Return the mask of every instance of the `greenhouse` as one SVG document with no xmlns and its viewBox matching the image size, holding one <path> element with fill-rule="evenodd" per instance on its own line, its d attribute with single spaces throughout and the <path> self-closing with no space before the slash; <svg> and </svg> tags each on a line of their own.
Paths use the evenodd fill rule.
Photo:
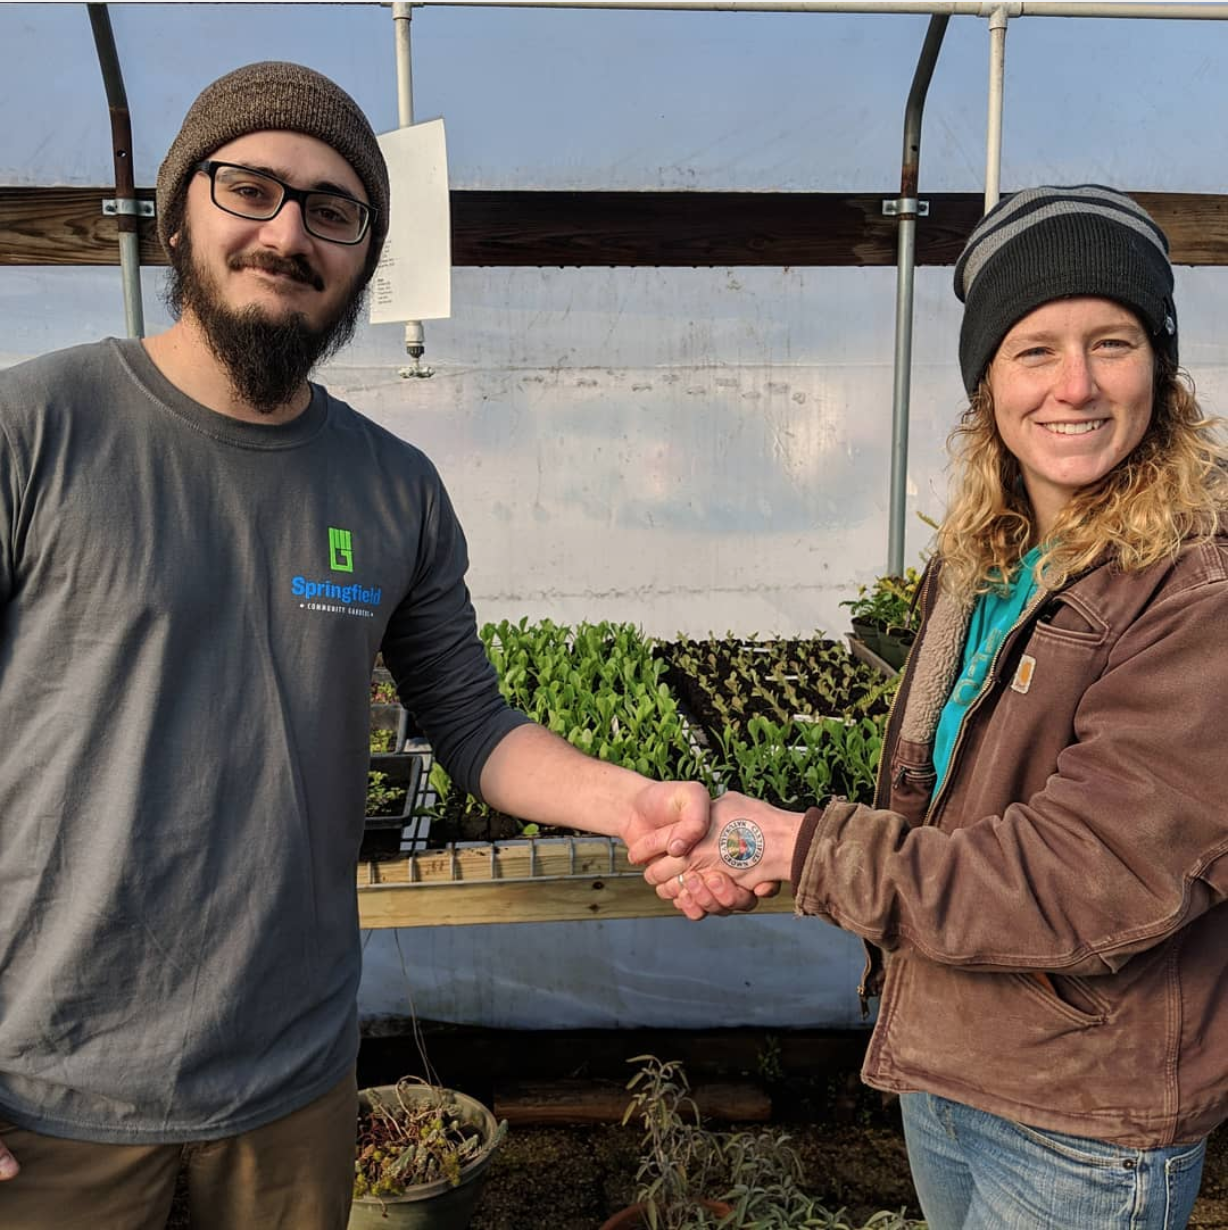
<svg viewBox="0 0 1228 1230">
<path fill-rule="evenodd" d="M 1228 203 L 1221 81 L 1228 52 L 1228 4 L 1092 0 L 432 0 L 426 3 L 0 5 L 0 45 L 7 51 L 0 162 L 0 373 L 69 346 L 156 337 L 176 325 L 155 198 L 160 166 L 200 91 L 241 65 L 280 60 L 308 66 L 346 90 L 378 136 L 393 180 L 387 245 L 351 340 L 313 371 L 327 392 L 430 460 L 458 517 L 477 632 L 504 701 L 588 756 L 659 780 L 700 782 L 714 799 L 732 790 L 799 815 L 829 797 L 884 808 L 879 758 L 929 597 L 922 582 L 950 501 L 949 439 L 970 399 L 956 356 L 965 307 L 952 291 L 955 265 L 984 213 L 1033 185 L 1110 185 L 1144 210 L 1166 234 L 1180 322 L 1180 361 L 1208 414 L 1221 413 L 1228 387 Z M 483 803 L 443 761 L 396 679 L 397 645 L 375 643 L 370 700 L 368 791 L 355 887 L 362 948 L 356 1012 L 369 1056 L 430 1023 L 436 1062 L 460 1063 L 465 1038 L 542 1036 L 572 1058 L 570 1037 L 667 1039 L 729 1030 L 732 1064 L 786 1076 L 776 1046 L 860 1063 L 876 1015 L 862 938 L 800 915 L 789 883 L 750 912 L 693 925 L 648 885 L 620 839 L 591 831 L 583 813 L 557 827 Z M 333 517 L 319 570 L 285 574 L 296 604 L 355 626 L 401 600 L 352 561 L 370 542 Z M 1193 1226 L 1228 1226 L 1228 1179 L 1213 1173 L 1214 1135 Z M 83 730 L 68 661 L 48 663 L 47 713 Z M 246 578 L 217 576 L 192 587 L 203 611 L 243 603 Z M 1063 1010 L 1080 1029 L 1101 1010 L 1094 979 L 1076 972 Z M 23 756 L 53 757 L 50 715 L 18 741 Z M 265 738 L 260 714 L 233 714 L 234 745 Z M 271 176 L 304 213 L 325 182 L 295 186 Z M 480 1207 L 474 1230 L 518 1230 L 522 1223 Z M 535 1224 L 598 1230 L 589 1211 Z M 27 533 L 14 519 L 3 564 L 17 557 Z M 367 481 L 337 465 L 336 490 Z M 1032 679 L 1022 665 L 1007 686 L 1025 694 Z M 150 611 L 167 588 L 150 576 Z M 232 712 L 219 677 L 216 714 Z"/>
</svg>

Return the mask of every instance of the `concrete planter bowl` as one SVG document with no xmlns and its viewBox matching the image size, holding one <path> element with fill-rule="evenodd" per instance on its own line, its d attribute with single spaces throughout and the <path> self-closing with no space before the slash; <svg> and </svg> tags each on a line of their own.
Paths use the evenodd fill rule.
<svg viewBox="0 0 1228 1230">
<path fill-rule="evenodd" d="M 446 1179 L 409 1187 L 402 1195 L 379 1198 L 364 1197 L 353 1200 L 348 1230 L 465 1230 L 469 1227 L 491 1160 L 505 1130 L 487 1107 L 472 1097 L 452 1090 L 444 1090 L 444 1095 L 452 1105 L 459 1108 L 459 1117 L 464 1124 L 477 1130 L 482 1142 L 479 1153 L 461 1168 L 458 1184 L 454 1186 Z M 439 1092 L 427 1086 L 411 1087 L 401 1086 L 400 1095 L 403 1100 L 427 1102 Z M 396 1086 L 378 1086 L 373 1090 L 383 1102 L 394 1104 L 397 1097 Z M 369 1090 L 359 1090 L 360 1113 L 370 1107 Z"/>
</svg>

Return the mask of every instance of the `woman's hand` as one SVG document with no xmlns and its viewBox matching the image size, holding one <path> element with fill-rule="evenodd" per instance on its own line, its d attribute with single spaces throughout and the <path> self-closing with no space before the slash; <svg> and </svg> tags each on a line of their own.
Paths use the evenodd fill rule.
<svg viewBox="0 0 1228 1230">
<path fill-rule="evenodd" d="M 645 786 L 634 798 L 631 816 L 622 832 L 630 861 L 640 863 L 665 857 L 683 864 L 691 855 L 696 846 L 706 840 L 711 830 L 710 801 L 706 788 L 696 783 L 655 782 Z M 727 877 L 714 874 L 721 882 L 712 896 L 704 895 L 709 908 L 678 906 L 693 919 L 703 918 L 706 913 L 746 912 L 754 908 L 763 893 L 742 887 Z"/>
<path fill-rule="evenodd" d="M 663 899 L 670 900 L 691 919 L 699 919 L 711 913 L 724 914 L 753 908 L 760 897 L 774 895 L 790 873 L 795 840 L 802 816 L 731 792 L 713 802 L 707 834 L 684 856 L 662 853 L 662 842 L 629 842 L 629 857 L 634 863 L 653 858 L 645 870 L 645 878 Z"/>
</svg>

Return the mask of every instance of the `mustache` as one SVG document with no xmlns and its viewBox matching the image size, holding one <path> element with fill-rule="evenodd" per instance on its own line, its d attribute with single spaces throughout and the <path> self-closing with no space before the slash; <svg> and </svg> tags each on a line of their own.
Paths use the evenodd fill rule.
<svg viewBox="0 0 1228 1230">
<path fill-rule="evenodd" d="M 309 286 L 321 293 L 325 287 L 323 279 L 303 256 L 282 257 L 270 252 L 257 251 L 231 257 L 228 262 L 230 269 L 236 271 L 249 268 L 285 276 Z"/>
</svg>

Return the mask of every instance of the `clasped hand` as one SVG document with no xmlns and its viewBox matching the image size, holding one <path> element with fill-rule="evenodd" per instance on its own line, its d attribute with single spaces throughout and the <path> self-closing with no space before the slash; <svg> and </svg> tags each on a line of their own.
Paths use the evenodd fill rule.
<svg viewBox="0 0 1228 1230">
<path fill-rule="evenodd" d="M 646 865 L 645 878 L 662 899 L 669 900 L 690 919 L 697 920 L 709 915 L 752 910 L 761 898 L 777 894 L 781 880 L 788 875 L 798 817 L 732 791 L 710 803 L 706 832 L 696 833 L 688 850 L 679 839 L 681 826 L 650 831 L 627 843 L 630 862 Z M 684 837 L 691 839 L 694 829 L 689 829 Z"/>
</svg>

